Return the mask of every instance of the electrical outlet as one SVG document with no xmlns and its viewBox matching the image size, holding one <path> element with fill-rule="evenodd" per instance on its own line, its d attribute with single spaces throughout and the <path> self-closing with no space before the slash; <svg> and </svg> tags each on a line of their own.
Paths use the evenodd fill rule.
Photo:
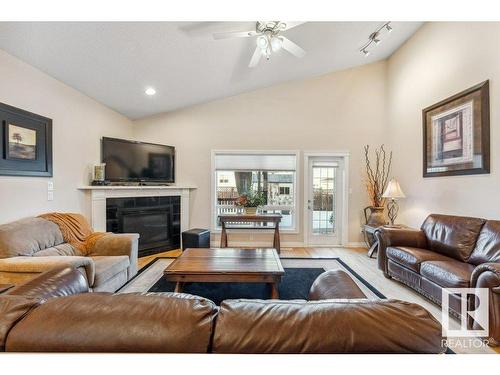
<svg viewBox="0 0 500 375">
<path fill-rule="evenodd" d="M 54 199 L 54 192 L 52 191 L 48 191 L 47 200 L 49 201 L 53 201 Z"/>
<path fill-rule="evenodd" d="M 53 191 L 54 189 L 54 185 L 53 181 L 48 181 L 47 183 L 47 187 L 48 191 Z"/>
</svg>

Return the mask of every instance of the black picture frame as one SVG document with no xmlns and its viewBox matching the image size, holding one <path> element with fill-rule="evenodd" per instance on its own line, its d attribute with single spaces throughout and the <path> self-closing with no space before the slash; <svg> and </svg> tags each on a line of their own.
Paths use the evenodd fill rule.
<svg viewBox="0 0 500 375">
<path fill-rule="evenodd" d="M 0 143 L 0 175 L 9 176 L 53 177 L 52 141 L 52 119 L 27 111 L 0 102 L 0 120 L 2 141 Z M 16 126 L 27 130 L 36 132 L 35 138 L 36 142 L 33 146 L 35 155 L 34 159 L 29 158 L 15 157 L 10 149 L 9 142 L 9 126 Z"/>
<path fill-rule="evenodd" d="M 490 173 L 490 115 L 489 92 L 489 81 L 487 80 L 470 88 L 437 103 L 422 110 L 423 138 L 423 177 L 435 177 L 465 175 L 486 174 Z M 431 161 L 436 154 L 444 158 L 459 158 L 465 154 L 463 144 L 464 140 L 463 113 L 459 111 L 460 105 L 469 105 L 471 114 L 469 124 L 469 131 L 471 135 L 468 140 L 472 151 L 471 160 L 439 166 L 432 165 Z M 438 121 L 444 122 L 437 127 L 442 126 L 445 121 L 456 118 L 456 124 L 450 133 L 450 143 L 455 145 L 448 150 L 443 148 L 444 140 L 448 135 L 444 128 L 437 139 L 432 133 L 432 120 L 441 117 Z"/>
</svg>

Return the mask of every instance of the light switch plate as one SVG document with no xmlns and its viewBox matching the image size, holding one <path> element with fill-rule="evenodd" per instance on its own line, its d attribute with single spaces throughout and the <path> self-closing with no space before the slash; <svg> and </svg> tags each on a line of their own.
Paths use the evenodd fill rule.
<svg viewBox="0 0 500 375">
<path fill-rule="evenodd" d="M 49 201 L 53 201 L 54 199 L 54 192 L 52 191 L 48 191 L 47 200 Z"/>
<path fill-rule="evenodd" d="M 54 182 L 52 181 L 48 181 L 47 183 L 47 187 L 48 191 L 53 191 L 54 189 Z"/>
</svg>

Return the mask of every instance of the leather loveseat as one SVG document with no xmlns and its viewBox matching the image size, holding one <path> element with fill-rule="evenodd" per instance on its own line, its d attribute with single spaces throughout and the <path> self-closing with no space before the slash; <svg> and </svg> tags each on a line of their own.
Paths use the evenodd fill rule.
<svg viewBox="0 0 500 375">
<path fill-rule="evenodd" d="M 40 217 L 30 217 L 6 224 L 0 225 L 0 284 L 13 284 L 18 285 L 42 273 L 55 267 L 70 267 L 77 268 L 86 278 L 93 291 L 113 292 L 118 289 L 137 273 L 138 240 L 139 234 L 107 234 L 97 240 L 90 249 L 88 253 L 84 254 L 64 240 L 60 228 L 53 222 Z"/>
<path fill-rule="evenodd" d="M 500 341 L 500 221 L 488 220 L 478 218 L 431 214 L 426 219 L 419 230 L 390 228 L 381 228 L 375 233 L 379 243 L 378 266 L 386 277 L 395 279 L 409 286 L 434 302 L 441 305 L 442 288 L 489 288 L 489 345 L 498 345 Z M 461 297 L 452 294 L 449 305 L 451 314 L 461 317 Z M 466 302 L 469 306 L 469 310 L 475 310 L 476 298 L 471 298 Z M 468 319 L 470 327 L 475 324 Z"/>
<path fill-rule="evenodd" d="M 397 300 L 368 300 L 348 275 L 341 271 L 329 271 L 319 276 L 311 288 L 311 301 L 249 300 L 225 300 L 219 308 L 211 300 L 186 294 L 167 293 L 120 294 L 90 293 L 85 278 L 72 268 L 65 268 L 48 272 L 0 296 L 0 351 L 17 352 L 139 352 L 202 353 L 440 353 L 444 352 L 440 323 L 421 306 Z M 341 297 L 345 299 L 324 299 Z"/>
</svg>

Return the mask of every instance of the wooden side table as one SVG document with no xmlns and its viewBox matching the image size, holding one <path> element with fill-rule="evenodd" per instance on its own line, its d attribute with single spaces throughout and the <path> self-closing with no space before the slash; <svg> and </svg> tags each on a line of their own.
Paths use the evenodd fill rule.
<svg viewBox="0 0 500 375">
<path fill-rule="evenodd" d="M 283 216 L 279 214 L 257 214 L 253 215 L 245 214 L 222 214 L 218 216 L 222 227 L 220 248 L 228 248 L 227 230 L 230 229 L 270 230 L 274 230 L 273 246 L 277 251 L 279 255 L 280 252 L 280 240 L 279 225 Z M 232 223 L 274 223 L 274 227 L 268 227 L 264 226 L 260 227 L 256 226 L 249 227 L 227 226 Z"/>
<path fill-rule="evenodd" d="M 375 237 L 375 233 L 378 229 L 383 227 L 388 228 L 409 228 L 405 225 L 399 224 L 393 225 L 373 226 L 365 224 L 362 228 L 363 236 L 364 234 L 364 239 L 366 244 L 369 249 L 367 254 L 370 259 L 373 255 L 378 249 L 378 242 Z"/>
</svg>

